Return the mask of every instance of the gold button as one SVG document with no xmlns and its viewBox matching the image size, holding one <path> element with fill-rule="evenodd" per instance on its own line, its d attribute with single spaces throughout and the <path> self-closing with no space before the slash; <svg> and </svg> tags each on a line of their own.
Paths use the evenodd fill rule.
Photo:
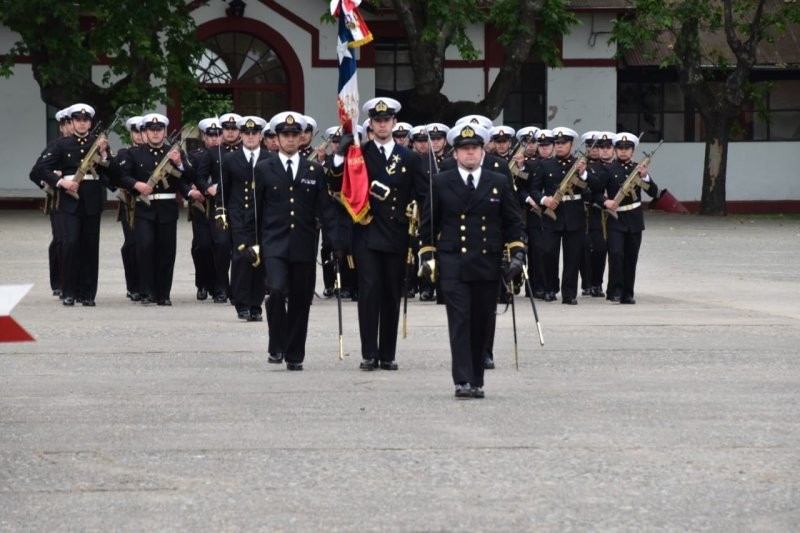
<svg viewBox="0 0 800 533">
<path fill-rule="evenodd" d="M 482 251 L 483 254 L 486 254 L 487 252 L 486 248 L 485 250 L 484 248 Z"/>
<path fill-rule="evenodd" d="M 467 248 L 463 247 L 461 249 L 462 254 L 463 253 L 467 253 Z"/>
<path fill-rule="evenodd" d="M 249 208 L 249 204 L 245 203 L 244 206 L 245 208 Z"/>
<path fill-rule="evenodd" d="M 294 203 L 294 198 L 290 198 L 290 203 Z"/>
<path fill-rule="evenodd" d="M 391 209 L 392 210 L 394 211 L 396 209 L 395 206 L 392 206 Z"/>
<path fill-rule="evenodd" d="M 290 211 L 290 215 L 293 216 L 294 216 L 295 212 L 294 211 Z"/>
<path fill-rule="evenodd" d="M 289 191 L 293 191 L 293 186 L 290 186 L 289 189 Z"/>
<path fill-rule="evenodd" d="M 244 200 L 249 200 L 249 197 L 246 195 L 245 194 Z"/>
<path fill-rule="evenodd" d="M 481 226 L 481 231 L 486 231 L 486 226 Z"/>
<path fill-rule="evenodd" d="M 462 219 L 460 220 L 465 220 L 466 217 L 465 214 L 461 214 L 460 218 Z"/>
<path fill-rule="evenodd" d="M 466 236 L 462 236 L 461 239 L 462 241 L 466 241 L 467 237 L 466 239 Z"/>
<path fill-rule="evenodd" d="M 290 225 L 290 229 L 294 229 L 295 228 L 295 224 L 293 223 L 291 224 Z"/>
<path fill-rule="evenodd" d="M 487 238 L 484 237 L 483 240 L 483 242 L 487 242 Z"/>
<path fill-rule="evenodd" d="M 249 192 L 249 188 L 247 187 L 245 187 L 244 190 L 244 192 Z"/>
<path fill-rule="evenodd" d="M 465 225 L 461 225 L 460 228 L 461 231 L 465 231 L 466 230 L 466 226 Z"/>
<path fill-rule="evenodd" d="M 482 220 L 486 220 L 486 217 L 484 216 L 481 217 Z"/>
</svg>

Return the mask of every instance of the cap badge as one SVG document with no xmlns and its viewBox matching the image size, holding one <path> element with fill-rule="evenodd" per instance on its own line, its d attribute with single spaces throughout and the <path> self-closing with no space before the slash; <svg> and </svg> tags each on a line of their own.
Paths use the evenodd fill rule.
<svg viewBox="0 0 800 533">
<path fill-rule="evenodd" d="M 438 126 L 434 126 L 434 128 L 432 130 L 433 133 L 438 133 L 439 131 Z"/>
<path fill-rule="evenodd" d="M 479 120 L 476 118 L 472 118 L 470 121 L 471 124 L 479 124 Z"/>
<path fill-rule="evenodd" d="M 628 141 L 628 140 L 627 136 L 624 136 L 620 139 L 623 141 Z"/>
<path fill-rule="evenodd" d="M 295 120 L 293 116 L 292 115 L 288 115 L 286 118 L 285 122 L 290 125 L 295 123 Z"/>
<path fill-rule="evenodd" d="M 255 124 L 253 120 L 251 119 L 247 121 L 245 125 L 248 128 L 254 128 L 255 126 Z"/>
<path fill-rule="evenodd" d="M 82 108 L 80 112 L 83 114 L 88 114 L 88 111 L 84 108 Z"/>
<path fill-rule="evenodd" d="M 462 138 L 471 138 L 475 136 L 475 131 L 470 127 L 466 127 L 462 129 L 460 133 Z"/>
<path fill-rule="evenodd" d="M 157 117 L 153 117 L 151 120 L 151 123 L 155 124 L 158 123 L 158 119 Z"/>
<path fill-rule="evenodd" d="M 389 110 L 388 106 L 385 102 L 381 100 L 376 104 L 375 108 L 374 108 L 376 112 L 385 112 Z"/>
</svg>

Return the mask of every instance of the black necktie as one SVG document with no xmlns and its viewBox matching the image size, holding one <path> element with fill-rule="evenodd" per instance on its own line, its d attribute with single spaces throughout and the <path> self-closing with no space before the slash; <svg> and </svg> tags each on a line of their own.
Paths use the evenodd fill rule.
<svg viewBox="0 0 800 533">
<path fill-rule="evenodd" d="M 474 178 L 472 174 L 470 172 L 467 177 L 467 187 L 470 192 L 474 192 L 475 191 Z"/>
<path fill-rule="evenodd" d="M 294 180 L 294 176 L 292 170 L 292 161 L 290 158 L 288 161 L 287 159 L 287 164 L 286 168 L 287 176 L 291 182 Z"/>
<path fill-rule="evenodd" d="M 250 153 L 249 164 L 251 167 L 252 168 L 254 164 L 254 153 L 252 152 Z"/>
<path fill-rule="evenodd" d="M 383 155 L 384 160 L 386 159 L 386 155 L 385 148 L 384 146 L 380 146 L 380 150 L 382 157 Z"/>
</svg>

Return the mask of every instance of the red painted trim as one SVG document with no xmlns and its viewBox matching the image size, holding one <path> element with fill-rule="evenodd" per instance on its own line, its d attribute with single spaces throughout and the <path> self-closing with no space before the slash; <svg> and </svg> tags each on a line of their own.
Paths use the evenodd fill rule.
<svg viewBox="0 0 800 533">
<path fill-rule="evenodd" d="M 319 53 L 320 47 L 319 30 L 308 22 L 274 0 L 259 0 L 263 4 L 290 21 L 310 34 L 312 40 L 311 49 L 312 54 L 311 65 L 314 68 L 338 68 L 338 60 L 334 59 L 321 59 Z M 331 25 L 331 32 L 336 33 L 336 25 Z"/>
<path fill-rule="evenodd" d="M 485 56 L 484 65 L 488 68 L 498 68 L 502 66 L 504 53 L 504 48 L 499 42 L 499 38 L 501 34 L 500 30 L 493 26 L 485 25 L 484 30 L 484 52 Z"/>
<path fill-rule="evenodd" d="M 31 64 L 32 60 L 31 56 L 27 55 L 21 55 L 23 56 L 19 56 L 15 59 L 14 64 Z M 5 62 L 6 60 L 7 55 L 0 55 L 0 63 Z"/>
<path fill-rule="evenodd" d="M 563 67 L 611 67 L 615 68 L 619 65 L 616 59 L 562 59 Z"/>
<path fill-rule="evenodd" d="M 246 33 L 257 37 L 271 46 L 281 60 L 287 73 L 288 80 L 288 108 L 300 111 L 304 110 L 305 86 L 302 66 L 291 44 L 276 30 L 257 20 L 244 17 L 240 18 L 225 17 L 212 20 L 200 25 L 197 29 L 198 39 L 204 40 L 222 32 L 233 32 Z"/>
<path fill-rule="evenodd" d="M 483 68 L 486 64 L 486 60 L 445 60 L 444 64 L 446 68 Z"/>
</svg>

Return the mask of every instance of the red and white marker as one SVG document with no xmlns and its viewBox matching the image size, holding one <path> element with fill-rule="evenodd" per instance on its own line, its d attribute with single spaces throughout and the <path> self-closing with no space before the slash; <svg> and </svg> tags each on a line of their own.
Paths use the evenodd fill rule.
<svg viewBox="0 0 800 533">
<path fill-rule="evenodd" d="M 11 311 L 30 290 L 33 286 L 31 283 L 26 285 L 0 285 L 0 342 L 15 342 L 34 341 L 33 337 L 10 316 Z"/>
</svg>

